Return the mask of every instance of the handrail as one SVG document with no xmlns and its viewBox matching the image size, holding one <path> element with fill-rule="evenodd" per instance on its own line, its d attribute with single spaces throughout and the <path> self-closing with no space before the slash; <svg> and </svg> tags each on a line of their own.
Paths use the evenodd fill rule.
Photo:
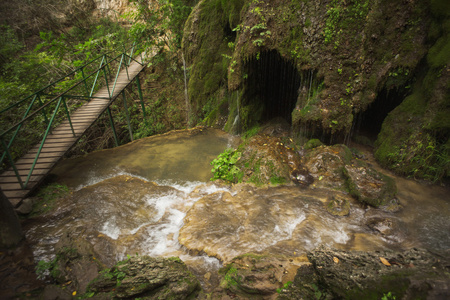
<svg viewBox="0 0 450 300">
<path fill-rule="evenodd" d="M 66 93 L 71 90 L 83 83 L 89 78 L 93 75 L 97 73 L 98 76 L 99 71 L 105 68 L 106 63 L 105 65 L 101 66 L 86 77 L 78 82 L 72 86 L 43 105 L 36 110 L 30 115 L 24 118 L 19 122 L 0 134 L 0 137 L 4 137 L 8 133 L 12 131 L 15 128 L 21 125 L 26 121 L 30 119 L 43 109 L 48 106 L 61 96 L 66 96 Z M 118 69 L 120 72 L 120 69 L 124 55 L 130 57 L 125 54 L 121 54 L 116 57 L 111 59 L 111 61 L 107 63 L 108 64 L 117 59 L 119 56 L 122 57 Z M 46 89 L 44 88 L 33 94 L 27 97 L 26 99 L 30 98 L 31 96 L 35 96 L 41 93 Z M 95 86 L 96 82 L 94 82 L 91 92 L 89 97 L 91 97 L 93 93 Z M 16 105 L 17 103 L 4 110 L 0 112 L 0 114 Z M 132 60 L 142 65 L 143 64 L 136 60 L 132 58 Z M 116 76 L 115 81 L 117 81 L 119 71 Z M 113 95 L 114 89 L 110 95 L 110 97 Z M 75 72 L 71 72 L 69 75 L 73 74 Z M 18 102 L 24 102 L 22 100 Z M 94 60 L 93 61 L 97 60 L 98 58 Z M 115 88 L 115 83 L 114 86 Z"/>
<path fill-rule="evenodd" d="M 109 97 L 110 103 L 115 99 L 114 92 L 119 74 L 124 64 L 126 69 L 128 78 L 128 65 L 133 61 L 143 66 L 145 62 L 141 54 L 145 52 L 140 52 L 141 58 L 141 62 L 131 56 L 135 51 L 136 44 L 132 44 L 134 45 L 125 50 L 131 50 L 130 55 L 126 53 L 122 53 L 114 57 L 110 57 L 113 51 L 110 51 L 88 62 L 36 92 L 0 111 L 1 114 L 31 99 L 27 109 L 21 120 L 0 134 L 1 147 L 5 149 L 0 159 L 0 165 L 7 156 L 11 164 L 22 189 L 26 188 L 33 172 L 42 149 L 47 137 L 51 132 L 53 124 L 60 110 L 64 110 L 70 126 L 73 135 L 76 136 L 71 120 L 68 106 L 65 99 L 72 97 L 82 99 L 91 99 L 99 80 L 100 71 L 103 73 Z M 46 122 L 46 129 L 33 163 L 25 182 L 22 181 L 11 155 L 10 149 L 17 135 L 23 124 L 42 112 Z M 81 71 L 82 78 L 64 91 L 55 95 L 45 93 L 46 90 L 60 82 L 64 79 Z M 117 69 L 117 73 L 115 77 L 112 91 L 110 93 L 109 84 L 109 80 L 106 71 L 110 72 L 113 64 L 118 62 Z M 71 95 L 68 93 L 82 84 L 84 84 L 85 96 L 75 95 Z M 85 71 L 87 66 L 95 62 L 101 60 L 97 68 L 86 76 Z M 48 120 L 45 109 L 56 103 L 50 120 Z M 41 95 L 53 97 L 45 103 L 42 102 Z M 90 90 L 88 89 L 87 80 L 95 77 Z M 15 131 L 8 143 L 5 142 L 6 135 Z M 31 112 L 32 108 L 36 103 L 38 99 L 40 106 Z"/>
<path fill-rule="evenodd" d="M 40 93 L 44 91 L 57 83 L 61 82 L 62 81 L 68 77 L 78 72 L 87 66 L 99 59 L 102 58 L 110 53 L 115 52 L 112 50 L 101 55 L 96 58 L 95 58 L 81 66 L 77 67 L 76 69 L 69 73 L 63 76 L 44 87 L 30 95 L 19 101 L 0 111 L 0 114 L 9 110 L 21 104 L 36 94 Z M 135 46 L 135 42 L 134 44 L 127 49 L 123 49 L 127 51 L 131 49 L 131 56 L 134 51 Z M 144 64 L 140 62 L 129 56 L 131 59 L 140 64 L 142 65 Z M 120 56 L 125 53 L 117 55 Z"/>
</svg>

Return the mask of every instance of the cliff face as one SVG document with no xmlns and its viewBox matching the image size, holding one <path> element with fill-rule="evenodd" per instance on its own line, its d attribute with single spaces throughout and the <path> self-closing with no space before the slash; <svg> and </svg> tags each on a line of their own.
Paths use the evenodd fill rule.
<svg viewBox="0 0 450 300">
<path fill-rule="evenodd" d="M 258 0 L 236 1 L 202 0 L 196 6 L 186 24 L 184 38 L 184 51 L 191 67 L 189 91 L 194 116 L 206 117 L 204 122 L 209 125 L 225 126 L 226 130 L 246 131 L 256 124 L 279 116 L 292 124 L 294 134 L 323 137 L 329 143 L 343 141 L 358 131 L 377 137 L 377 157 L 384 165 L 392 168 L 396 164 L 410 160 L 401 157 L 408 148 L 397 149 L 406 139 L 412 144 L 433 145 L 432 157 L 442 152 L 447 160 L 447 167 L 441 164 L 442 171 L 448 170 L 448 140 L 450 126 L 442 115 L 450 115 L 448 83 L 449 41 L 449 5 L 444 1 L 332 0 L 299 1 L 277 0 L 266 1 Z M 411 175 L 415 170 L 405 170 L 401 165 L 396 171 Z M 425 155 L 422 150 L 412 155 Z M 399 131 L 396 127 L 408 129 Z"/>
</svg>

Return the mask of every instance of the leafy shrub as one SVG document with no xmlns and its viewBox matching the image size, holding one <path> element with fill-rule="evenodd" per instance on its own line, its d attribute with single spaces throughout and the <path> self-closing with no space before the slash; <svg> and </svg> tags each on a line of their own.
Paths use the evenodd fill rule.
<svg viewBox="0 0 450 300">
<path fill-rule="evenodd" d="M 243 177 L 243 172 L 236 165 L 240 158 L 242 153 L 232 149 L 226 149 L 223 153 L 219 154 L 219 156 L 211 162 L 212 168 L 211 172 L 214 173 L 211 180 L 215 180 L 220 179 L 231 182 L 240 182 Z"/>
</svg>

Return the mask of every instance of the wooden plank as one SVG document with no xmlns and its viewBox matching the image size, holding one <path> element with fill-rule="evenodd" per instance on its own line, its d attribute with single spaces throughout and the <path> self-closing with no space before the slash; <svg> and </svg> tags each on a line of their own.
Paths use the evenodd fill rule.
<svg viewBox="0 0 450 300">
<path fill-rule="evenodd" d="M 0 183 L 18 183 L 18 179 L 14 176 L 15 177 L 9 176 L 1 177 L 0 175 Z M 31 176 L 30 179 L 30 181 L 40 181 L 43 176 Z M 24 182 L 25 182 L 27 178 L 27 176 L 22 176 L 20 177 L 23 183 Z"/>
<path fill-rule="evenodd" d="M 35 169 L 48 169 L 52 168 L 55 163 L 51 163 L 47 162 L 48 163 L 38 163 L 35 165 Z M 31 168 L 32 164 L 20 164 L 16 165 L 17 170 L 27 170 L 29 173 L 29 171 Z"/>
<path fill-rule="evenodd" d="M 47 157 L 43 158 L 39 157 L 37 161 L 37 164 L 42 163 L 50 163 L 55 162 L 61 157 L 54 158 L 56 157 Z M 16 165 L 31 164 L 34 162 L 35 158 L 21 158 L 20 160 L 16 162 Z"/>
<path fill-rule="evenodd" d="M 7 192 L 7 191 L 11 191 L 22 190 L 20 184 L 18 183 L 4 183 L 6 184 L 2 184 L 2 191 Z M 32 181 L 34 182 L 29 181 L 27 186 L 26 190 L 32 189 L 37 183 L 37 181 Z"/>
<path fill-rule="evenodd" d="M 32 175 L 45 175 L 49 170 L 47 169 L 34 169 Z M 14 176 L 15 178 L 15 172 L 11 170 L 10 170 L 3 172 L 0 176 L 3 177 L 10 177 Z M 18 170 L 19 175 L 27 177 L 29 173 L 29 168 L 28 170 Z"/>
<path fill-rule="evenodd" d="M 67 151 L 62 151 L 44 152 L 44 151 L 40 153 L 39 158 L 44 158 L 57 157 L 61 157 Z M 21 158 L 25 159 L 34 159 L 36 156 L 37 152 L 35 153 L 28 153 Z"/>
</svg>

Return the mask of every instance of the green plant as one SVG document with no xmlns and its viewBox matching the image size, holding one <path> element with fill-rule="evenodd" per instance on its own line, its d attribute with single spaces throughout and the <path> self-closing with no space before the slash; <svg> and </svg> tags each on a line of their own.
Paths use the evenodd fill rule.
<svg viewBox="0 0 450 300">
<path fill-rule="evenodd" d="M 278 288 L 277 287 L 276 292 L 280 294 L 281 293 L 283 289 L 287 289 L 292 283 L 292 281 L 289 281 L 285 283 L 282 288 Z"/>
<path fill-rule="evenodd" d="M 383 293 L 383 295 L 381 299 L 382 300 L 395 300 L 396 298 L 395 296 L 390 293 L 392 292 L 389 292 L 386 294 Z"/>
<path fill-rule="evenodd" d="M 241 280 L 241 277 L 237 275 L 237 269 L 233 266 L 231 266 L 226 273 L 224 277 L 223 284 L 227 288 L 229 288 L 233 286 L 237 286 Z"/>
<path fill-rule="evenodd" d="M 52 259 L 54 260 L 48 261 L 40 260 L 37 264 L 35 269 L 38 279 L 43 279 L 48 275 L 52 276 L 53 277 L 57 276 L 58 272 L 55 267 L 56 267 L 57 258 Z"/>
<path fill-rule="evenodd" d="M 254 126 L 242 134 L 242 138 L 245 140 L 246 139 L 248 139 L 254 136 L 258 133 L 260 129 L 259 125 L 256 125 Z"/>
<path fill-rule="evenodd" d="M 41 188 L 36 196 L 41 200 L 34 204 L 33 209 L 31 216 L 35 216 L 47 212 L 52 209 L 55 201 L 60 198 L 67 196 L 70 192 L 69 188 L 65 185 L 60 184 L 54 183 Z"/>
<path fill-rule="evenodd" d="M 243 177 L 243 172 L 235 165 L 239 160 L 241 156 L 241 152 L 231 149 L 226 149 L 223 153 L 219 154 L 219 156 L 210 163 L 213 167 L 211 171 L 214 174 L 211 180 L 215 180 L 220 179 L 231 182 L 240 182 Z"/>
</svg>

